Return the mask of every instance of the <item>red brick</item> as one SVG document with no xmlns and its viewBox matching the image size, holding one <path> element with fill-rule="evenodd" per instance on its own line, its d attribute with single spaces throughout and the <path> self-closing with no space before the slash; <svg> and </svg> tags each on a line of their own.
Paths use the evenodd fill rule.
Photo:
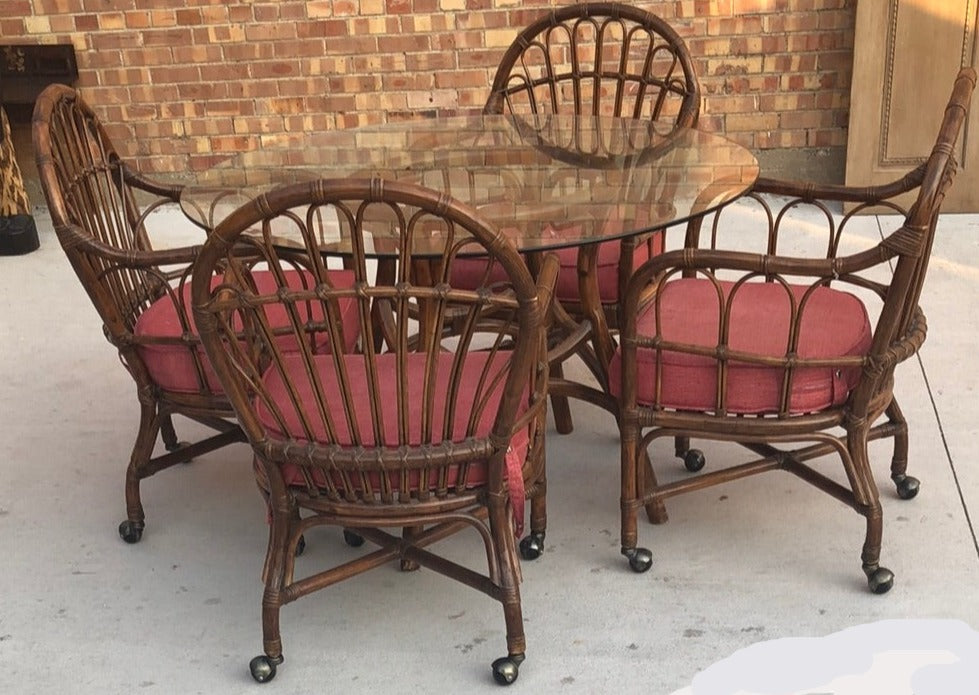
<svg viewBox="0 0 979 695">
<path fill-rule="evenodd" d="M 313 39 L 311 40 L 296 40 L 276 42 L 272 44 L 272 50 L 275 58 L 283 60 L 294 58 L 322 56 L 326 51 L 326 47 L 323 40 L 319 39 Z"/>
<path fill-rule="evenodd" d="M 291 61 L 279 61 L 259 62 L 248 65 L 248 74 L 253 78 L 263 79 L 264 78 L 281 78 L 289 76 L 297 76 L 299 73 L 298 68 L 298 64 Z"/>
<path fill-rule="evenodd" d="M 16 15 L 45 17 L 55 41 L 78 34 L 79 87 L 114 126 L 130 121 L 146 125 L 141 153 L 159 153 L 152 165 L 169 171 L 214 161 L 214 137 L 221 147 L 290 146 L 309 128 L 317 130 L 412 117 L 420 113 L 455 113 L 478 111 L 485 99 L 487 86 L 511 35 L 562 0 L 465 0 L 458 10 L 443 10 L 441 0 L 372 0 L 364 9 L 360 0 L 237 0 L 233 2 L 151 0 L 0 0 L 0 35 L 27 36 L 26 23 Z M 705 94 L 700 127 L 730 133 L 749 147 L 842 147 L 845 142 L 856 3 L 849 0 L 652 0 L 643 5 L 665 18 L 690 45 Z M 256 139 L 238 141 L 227 122 L 233 118 L 241 131 L 262 130 Z M 771 117 L 782 118 L 781 126 L 771 126 Z"/>
<path fill-rule="evenodd" d="M 242 152 L 257 149 L 258 145 L 257 139 L 253 136 L 221 136 L 210 138 L 211 147 L 216 152 Z"/>
<path fill-rule="evenodd" d="M 175 14 L 177 24 L 181 26 L 196 25 L 202 23 L 203 19 L 200 9 L 196 8 L 188 8 L 184 9 L 176 9 Z"/>
<path fill-rule="evenodd" d="M 12 18 L 15 17 L 26 17 L 32 15 L 32 3 L 28 0 L 2 0 L 0 3 L 0 16 Z M 5 32 L 3 36 L 9 36 Z"/>
<path fill-rule="evenodd" d="M 224 60 L 240 63 L 249 63 L 254 61 L 270 59 L 274 57 L 274 45 L 270 43 L 231 43 L 223 45 L 221 49 Z"/>
<path fill-rule="evenodd" d="M 251 5 L 234 5 L 227 8 L 228 14 L 228 21 L 232 23 L 241 23 L 254 21 L 254 15 Z"/>
<path fill-rule="evenodd" d="M 88 32 L 93 32 L 99 28 L 98 15 L 92 14 L 80 14 L 75 16 L 75 27 L 77 31 Z"/>
<path fill-rule="evenodd" d="M 147 46 L 152 46 L 156 45 L 161 46 L 187 45 L 192 43 L 191 38 L 192 34 L 188 29 L 182 28 L 175 28 L 173 29 L 166 29 L 150 30 L 142 33 L 143 44 Z"/>
<path fill-rule="evenodd" d="M 174 63 L 192 63 L 200 65 L 203 79 L 203 70 L 213 65 L 221 65 L 223 53 L 222 47 L 218 45 L 194 45 L 192 46 L 174 46 L 171 51 Z"/>
<path fill-rule="evenodd" d="M 36 15 L 78 13 L 78 5 L 77 0 L 34 0 L 35 10 Z"/>
<path fill-rule="evenodd" d="M 149 13 L 141 11 L 131 11 L 125 13 L 124 18 L 126 27 L 132 29 L 145 29 L 151 26 L 150 16 Z"/>
<path fill-rule="evenodd" d="M 0 36 L 23 36 L 27 33 L 23 19 L 10 19 L 0 17 Z"/>
<path fill-rule="evenodd" d="M 222 63 L 203 64 L 195 68 L 199 73 L 200 78 L 204 83 L 219 82 L 227 82 L 231 83 L 249 79 L 249 70 L 247 64 L 231 62 L 220 62 Z"/>
<path fill-rule="evenodd" d="M 151 82 L 155 84 L 176 83 L 184 82 L 191 83 L 196 83 L 200 82 L 200 70 L 197 66 L 191 65 L 184 65 L 182 66 L 165 66 L 153 67 L 149 69 L 149 78 Z"/>
</svg>

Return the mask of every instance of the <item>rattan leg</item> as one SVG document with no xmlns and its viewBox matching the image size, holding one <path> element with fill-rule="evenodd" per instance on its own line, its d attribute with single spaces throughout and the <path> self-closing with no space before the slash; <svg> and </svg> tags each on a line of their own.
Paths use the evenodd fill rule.
<svg viewBox="0 0 979 695">
<path fill-rule="evenodd" d="M 644 488 L 642 482 L 645 478 L 640 467 L 642 463 L 639 459 L 644 456 L 638 449 L 639 432 L 637 426 L 620 424 L 621 488 L 620 504 L 621 508 L 621 552 L 629 561 L 630 567 L 639 574 L 649 569 L 652 563 L 652 556 L 648 549 L 637 547 L 637 512 L 639 504 L 638 491 Z"/>
<path fill-rule="evenodd" d="M 637 453 L 641 457 L 641 461 L 637 467 L 638 471 L 642 474 L 640 480 L 636 483 L 641 482 L 644 498 L 657 487 L 657 480 L 646 447 L 641 447 Z M 668 520 L 668 515 L 663 500 L 657 497 L 645 505 L 646 515 L 651 524 L 665 524 Z"/>
<path fill-rule="evenodd" d="M 179 441 L 173 423 L 171 413 L 165 413 L 161 418 L 160 432 L 165 447 L 167 451 L 172 452 L 189 445 L 189 442 Z"/>
<path fill-rule="evenodd" d="M 519 548 L 520 556 L 525 560 L 535 560 L 543 554 L 547 523 L 546 500 L 546 480 L 543 473 L 538 481 L 528 488 L 528 494 L 530 501 L 530 532 L 520 541 Z"/>
<path fill-rule="evenodd" d="M 283 661 L 280 627 L 280 612 L 282 604 L 282 593 L 287 572 L 286 561 L 290 522 L 293 512 L 284 499 L 284 491 L 270 490 L 271 514 L 268 548 L 263 574 L 265 585 L 262 602 L 262 621 L 264 654 L 257 656 L 250 661 L 249 668 L 254 679 L 259 682 L 265 682 L 274 678 L 277 668 Z"/>
<path fill-rule="evenodd" d="M 866 517 L 866 534 L 861 555 L 863 569 L 867 577 L 870 589 L 877 594 L 884 594 L 893 587 L 894 574 L 888 569 L 880 566 L 880 558 L 883 520 L 878 491 L 870 465 L 867 447 L 868 439 L 868 428 L 862 425 L 848 432 L 847 445 L 851 468 L 848 472 L 853 489 L 856 510 Z"/>
<path fill-rule="evenodd" d="M 135 543 L 140 540 L 145 526 L 145 517 L 140 494 L 140 482 L 147 474 L 144 469 L 150 460 L 160 427 L 160 422 L 155 401 L 141 402 L 139 430 L 134 444 L 126 474 L 125 492 L 127 515 L 127 519 L 119 525 L 119 534 L 126 543 Z"/>
<path fill-rule="evenodd" d="M 494 549 L 500 571 L 500 588 L 499 598 L 502 603 L 506 628 L 507 656 L 495 660 L 491 666 L 495 680 L 500 684 L 509 685 L 517 679 L 520 665 L 525 659 L 526 644 L 519 589 L 519 571 L 512 531 L 502 497 L 493 497 L 489 504 L 489 520 Z"/>
<path fill-rule="evenodd" d="M 865 514 L 867 521 L 866 536 L 861 556 L 864 571 L 867 576 L 870 589 L 877 594 L 884 594 L 893 587 L 894 574 L 888 569 L 880 566 L 879 562 L 882 539 L 882 516 L 881 507 L 878 500 Z"/>
<path fill-rule="evenodd" d="M 403 571 L 415 571 L 421 567 L 417 562 L 404 557 L 402 557 L 400 561 L 400 569 Z M 414 535 L 424 530 L 424 526 L 410 526 L 402 528 L 402 537 L 407 541 Z"/>
<path fill-rule="evenodd" d="M 909 443 L 908 426 L 905 418 L 896 400 L 892 400 L 886 411 L 886 415 L 894 430 L 894 448 L 891 465 L 891 477 L 895 484 L 899 498 L 907 500 L 914 498 L 918 493 L 920 486 L 920 481 L 916 478 L 906 474 L 908 462 Z"/>
<path fill-rule="evenodd" d="M 568 397 L 551 395 L 550 400 L 551 409 L 554 417 L 556 431 L 561 434 L 570 434 L 573 430 L 573 424 Z M 550 366 L 550 378 L 563 379 L 563 366 L 559 363 L 555 363 Z"/>
</svg>

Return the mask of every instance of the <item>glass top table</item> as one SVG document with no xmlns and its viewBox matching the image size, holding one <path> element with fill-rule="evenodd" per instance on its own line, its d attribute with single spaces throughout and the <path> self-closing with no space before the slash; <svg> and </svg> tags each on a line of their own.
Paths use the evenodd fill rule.
<svg viewBox="0 0 979 695">
<path fill-rule="evenodd" d="M 195 183 L 183 187 L 180 203 L 185 215 L 204 229 L 213 229 L 236 208 L 279 185 L 323 178 L 376 177 L 416 183 L 447 194 L 475 208 L 479 215 L 511 238 L 518 249 L 528 251 L 577 246 L 634 235 L 682 222 L 715 209 L 742 195 L 758 177 L 758 162 L 748 150 L 719 135 L 644 121 L 611 117 L 483 115 L 424 119 L 308 134 L 308 146 L 286 150 L 259 150 L 238 155 L 199 175 Z M 323 251 L 344 252 L 343 230 L 334 227 L 323 237 Z M 384 224 L 377 224 L 373 239 L 375 254 L 385 256 L 394 238 L 385 239 Z"/>
</svg>

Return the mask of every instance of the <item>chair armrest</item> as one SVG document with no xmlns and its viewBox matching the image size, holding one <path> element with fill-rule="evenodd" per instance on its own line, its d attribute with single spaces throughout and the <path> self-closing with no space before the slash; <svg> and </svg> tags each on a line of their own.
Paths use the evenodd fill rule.
<svg viewBox="0 0 979 695">
<path fill-rule="evenodd" d="M 752 223 L 754 230 L 767 228 L 765 253 L 775 255 L 785 234 L 800 230 L 800 223 L 793 210 L 808 209 L 815 213 L 814 222 L 818 222 L 819 230 L 810 225 L 805 234 L 812 239 L 824 239 L 826 258 L 836 257 L 840 243 L 848 229 L 859 226 L 851 221 L 859 211 L 887 212 L 907 216 L 907 210 L 894 198 L 921 187 L 927 167 L 924 163 L 900 178 L 880 186 L 859 187 L 784 180 L 763 177 L 758 179 L 742 200 L 719 210 L 713 215 L 694 218 L 687 224 L 684 248 L 718 247 L 723 242 L 730 248 L 732 230 L 736 242 L 740 242 L 737 210 L 762 211 L 762 220 L 755 218 Z M 855 206 L 840 218 L 835 208 L 838 203 L 848 203 Z"/>
<path fill-rule="evenodd" d="M 166 184 L 159 182 L 133 170 L 126 163 L 121 163 L 121 168 L 124 180 L 126 184 L 151 194 L 165 198 L 170 202 L 178 203 L 180 195 L 184 187 L 182 184 Z"/>
<path fill-rule="evenodd" d="M 165 184 L 134 171 L 125 162 L 119 162 L 124 182 L 134 190 L 156 197 L 152 200 L 143 202 L 139 207 L 139 214 L 135 224 L 142 228 L 141 236 L 142 242 L 146 244 L 147 250 L 153 250 L 154 240 L 167 238 L 169 229 L 156 229 L 151 236 L 147 222 L 151 214 L 165 206 L 174 205 L 179 206 L 181 193 L 185 187 L 183 184 Z M 188 221 L 193 224 L 194 229 L 200 232 L 202 227 L 192 219 L 188 217 Z M 201 244 L 205 240 L 207 230 L 204 229 L 205 234 L 201 234 Z"/>
<path fill-rule="evenodd" d="M 927 163 L 923 163 L 902 177 L 886 184 L 875 186 L 859 187 L 831 184 L 824 184 L 759 177 L 751 191 L 755 193 L 766 193 L 799 198 L 807 202 L 819 200 L 873 204 L 893 197 L 917 187 L 923 181 Z"/>
<path fill-rule="evenodd" d="M 815 280 L 820 278 L 835 279 L 860 272 L 885 263 L 898 253 L 884 244 L 879 244 L 872 248 L 853 255 L 828 258 L 807 258 L 749 253 L 736 251 L 691 248 L 667 252 L 650 259 L 635 272 L 628 285 L 626 299 L 626 312 L 635 311 L 647 285 L 655 278 L 668 274 L 678 274 L 688 271 L 706 270 L 712 272 L 727 270 L 764 276 L 783 275 Z M 861 282 L 856 284 L 875 289 L 870 283 Z"/>
<path fill-rule="evenodd" d="M 78 252 L 94 255 L 123 267 L 134 268 L 142 268 L 193 263 L 202 249 L 200 245 L 177 247 L 158 250 L 131 249 L 123 250 L 100 242 L 74 225 L 55 226 L 55 230 L 63 246 Z"/>
</svg>

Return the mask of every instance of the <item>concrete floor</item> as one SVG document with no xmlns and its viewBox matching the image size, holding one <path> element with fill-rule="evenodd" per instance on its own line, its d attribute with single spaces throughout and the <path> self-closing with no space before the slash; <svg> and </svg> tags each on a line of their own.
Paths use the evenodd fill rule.
<svg viewBox="0 0 979 695">
<path fill-rule="evenodd" d="M 899 369 L 897 392 L 911 426 L 911 472 L 922 480 L 921 494 L 911 502 L 898 500 L 888 479 L 889 445 L 877 442 L 871 450 L 883 494 L 885 530 L 882 562 L 896 573 L 895 588 L 885 596 L 870 595 L 858 562 L 864 521 L 849 509 L 791 476 L 771 474 L 671 500 L 669 525 L 640 527 L 640 542 L 654 550 L 654 567 L 645 575 L 634 575 L 618 552 L 618 452 L 615 425 L 605 413 L 585 404 L 574 404 L 575 433 L 548 437 L 549 523 L 545 556 L 524 564 L 523 601 L 529 655 L 511 692 L 664 695 L 689 687 L 698 672 L 751 644 L 791 637 L 817 637 L 884 619 L 956 618 L 979 627 L 979 552 L 971 517 L 979 516 L 979 469 L 973 463 L 978 428 L 976 340 L 979 312 L 979 216 L 944 216 L 923 301 L 931 332 L 922 353 Z M 26 256 L 0 259 L 0 693 L 258 693 L 247 671 L 248 660 L 261 651 L 260 573 L 266 540 L 263 504 L 254 487 L 247 445 L 231 446 L 144 482 L 147 530 L 140 544 L 125 545 L 115 531 L 124 516 L 123 478 L 138 419 L 132 383 L 101 334 L 99 321 L 59 248 L 44 209 L 36 209 L 42 248 Z M 281 612 L 285 663 L 264 693 L 501 693 L 492 681 L 488 664 L 506 650 L 499 604 L 431 572 L 401 573 L 391 565 L 301 600 Z M 302 566 L 352 554 L 335 531 L 312 532 Z M 664 442 L 651 451 L 663 476 L 686 475 Z M 734 461 L 735 448 L 705 447 L 711 467 Z M 454 553 L 479 561 L 474 537 L 450 540 Z M 178 432 L 190 439 L 197 426 L 178 420 Z"/>
</svg>

